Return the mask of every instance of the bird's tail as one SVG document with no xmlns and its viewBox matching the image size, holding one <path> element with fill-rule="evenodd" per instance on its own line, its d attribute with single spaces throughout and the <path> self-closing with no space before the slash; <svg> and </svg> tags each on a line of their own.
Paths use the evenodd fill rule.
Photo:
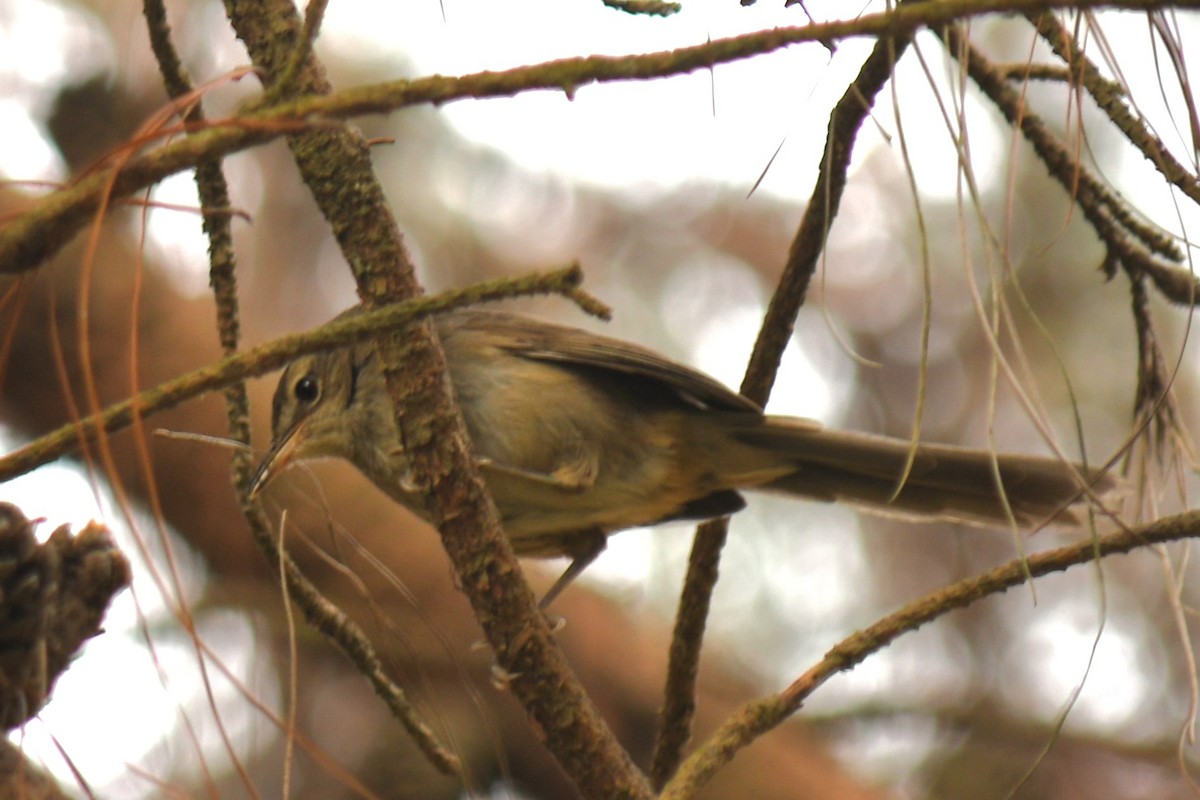
<svg viewBox="0 0 1200 800">
<path fill-rule="evenodd" d="M 741 486 L 791 494 L 819 500 L 845 502 L 883 515 L 923 519 L 936 519 L 1002 527 L 1015 523 L 1022 528 L 1039 527 L 1045 524 L 1080 525 L 1087 520 L 1087 507 L 1098 500 L 1109 510 L 1123 492 L 1123 482 L 1118 477 L 1055 458 L 1009 454 L 937 444 L 919 444 L 906 474 L 913 445 L 905 440 L 859 433 L 826 430 L 807 420 L 768 416 L 746 424 L 735 423 L 725 432 L 757 454 L 758 465 L 742 460 L 743 475 L 733 477 Z"/>
</svg>

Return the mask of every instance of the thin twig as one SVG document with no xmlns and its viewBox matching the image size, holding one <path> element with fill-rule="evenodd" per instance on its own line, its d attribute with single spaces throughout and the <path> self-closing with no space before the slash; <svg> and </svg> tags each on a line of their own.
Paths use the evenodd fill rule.
<svg viewBox="0 0 1200 800">
<path fill-rule="evenodd" d="M 259 504 L 249 500 L 248 487 L 253 465 L 249 447 L 233 447 L 231 471 L 241 504 L 254 510 L 246 512 L 254 539 L 278 573 L 283 584 L 285 608 L 290 614 L 290 597 L 296 595 L 310 625 L 326 634 L 348 654 L 433 766 L 444 774 L 460 775 L 463 769 L 459 759 L 439 742 L 431 727 L 419 716 L 401 688 L 392 681 L 381 668 L 381 662 L 364 633 L 316 589 L 274 537 Z M 209 242 L 210 280 L 216 302 L 219 339 L 224 355 L 235 356 L 240 345 L 235 260 L 229 214 L 204 215 L 201 222 Z M 144 7 L 152 45 L 168 92 L 174 100 L 190 95 L 193 89 L 172 44 L 164 6 L 159 0 L 145 0 Z M 217 209 L 232 207 L 220 159 L 210 157 L 199 164 L 194 175 L 202 208 Z M 238 380 L 224 387 L 231 439 L 248 446 L 250 442 L 249 403 L 245 380 Z M 198 98 L 184 120 L 192 124 L 203 122 L 202 108 Z M 289 751 L 294 743 L 294 726 L 287 727 Z"/>
<path fill-rule="evenodd" d="M 1062 82 L 1066 83 L 1072 81 L 1072 74 L 1069 69 L 1060 66 L 1027 62 L 1012 64 L 998 64 L 997 69 L 1007 80 L 1016 81 L 1038 80 L 1043 81 Z"/>
<path fill-rule="evenodd" d="M 661 0 L 600 0 L 604 5 L 617 10 L 636 15 L 659 16 L 670 16 L 679 12 L 683 8 L 679 2 L 665 2 Z"/>
<path fill-rule="evenodd" d="M 302 69 L 307 62 L 327 10 L 328 0 L 309 0 L 305 8 L 303 26 L 295 46 L 283 71 L 271 86 L 270 96 L 275 97 L 283 97 L 293 92 Z"/>
<path fill-rule="evenodd" d="M 1162 261 L 1146 248 L 1152 248 L 1177 261 L 1183 256 L 1173 242 L 1161 240 L 1161 233 L 1134 220 L 1128 208 L 1105 188 L 1097 177 L 1076 159 L 1038 116 L 1030 111 L 1018 94 L 983 54 L 973 47 L 959 26 L 950 25 L 933 32 L 942 39 L 951 55 L 965 64 L 968 75 L 999 109 L 1011 125 L 1020 130 L 1041 160 L 1078 205 L 1084 216 L 1105 244 L 1110 254 L 1125 268 L 1146 273 L 1173 301 L 1194 303 L 1200 296 L 1200 280 L 1175 264 Z"/>
<path fill-rule="evenodd" d="M 660 797 L 664 800 L 691 798 L 719 769 L 733 758 L 739 750 L 793 715 L 810 695 L 833 675 L 849 670 L 900 637 L 953 610 L 964 608 L 986 597 L 998 594 L 1032 579 L 1112 555 L 1126 553 L 1151 545 L 1200 536 L 1200 511 L 1190 511 L 1134 529 L 1125 530 L 1012 561 L 979 576 L 966 579 L 922 597 L 836 644 L 821 660 L 781 692 L 750 702 L 726 721 L 706 743 L 687 759 Z"/>
<path fill-rule="evenodd" d="M 1159 0 L 1075 0 L 1061 3 L 1044 0 L 945 0 L 935 3 L 908 3 L 886 12 L 857 18 L 756 32 L 669 51 L 638 55 L 571 58 L 503 71 L 478 73 L 457 77 L 431 76 L 415 80 L 401 80 L 343 90 L 331 95 L 302 97 L 265 108 L 247 109 L 236 118 L 211 122 L 207 129 L 129 160 L 114 180 L 102 173 L 89 175 L 36 201 L 27 211 L 0 229 L 0 273 L 31 270 L 66 244 L 82 225 L 89 223 L 109 192 L 113 199 L 123 198 L 174 173 L 193 167 L 206 157 L 216 157 L 270 141 L 285 135 L 329 124 L 328 120 L 392 111 L 423 103 L 439 105 L 459 99 L 512 96 L 529 90 L 556 89 L 571 95 L 588 84 L 679 75 L 805 43 L 831 43 L 848 38 L 895 35 L 925 27 L 937 27 L 955 20 L 995 13 L 1035 12 L 1057 8 L 1109 8 L 1143 10 L 1159 7 Z M 1176 8 L 1199 8 L 1200 0 L 1178 0 Z"/>
<path fill-rule="evenodd" d="M 1179 427 L 1177 403 L 1174 394 L 1170 391 L 1173 381 L 1165 364 L 1150 314 L 1149 299 L 1144 280 L 1130 274 L 1130 297 L 1138 347 L 1137 384 L 1134 400 L 1134 417 L 1151 431 L 1156 452 L 1162 452 L 1167 433 Z"/>
<path fill-rule="evenodd" d="M 520 296 L 554 293 L 572 295 L 578 292 L 582 273 L 577 264 L 568 268 L 547 273 L 535 273 L 521 278 L 490 281 L 468 288 L 425 297 L 329 323 L 314 330 L 277 339 L 160 384 L 131 399 L 113 404 L 100 413 L 61 427 L 0 458 L 0 481 L 5 481 L 75 451 L 84 442 L 93 440 L 99 431 L 112 432 L 128 426 L 132 422 L 134 406 L 143 417 L 172 407 L 208 392 L 223 389 L 234 382 L 278 369 L 299 355 L 333 349 L 384 331 L 394 330 L 414 320 L 466 305 Z"/>
<path fill-rule="evenodd" d="M 196 92 L 173 44 L 165 6 L 160 0 L 144 0 L 143 7 L 150 43 L 167 93 L 179 108 L 187 108 L 183 116 L 184 122 L 193 125 L 202 124 L 204 119 L 200 93 Z M 224 354 L 229 355 L 236 351 L 236 289 L 230 216 L 227 212 L 200 218 L 210 245 L 210 280 L 216 294 L 219 318 L 227 316 L 233 323 L 232 334 L 226 335 L 227 326 L 222 326 L 221 342 Z M 207 158 L 197 165 L 195 176 L 201 208 L 228 209 L 231 205 L 221 163 L 218 158 Z M 238 381 L 224 388 L 230 420 L 230 436 L 244 445 L 249 445 L 248 403 L 244 381 Z M 202 679 L 209 696 L 213 695 L 203 650 L 198 641 L 199 636 L 186 603 L 179 603 L 179 611 L 185 629 L 192 632 Z M 253 787 L 253 781 L 241 759 L 237 757 L 224 725 L 218 721 L 223 742 L 244 786 Z M 233 448 L 233 474 L 243 473 L 242 486 L 248 478 L 250 468 L 248 448 Z M 166 540 L 163 549 L 177 593 L 183 595 L 171 544 Z M 133 410 L 138 446 L 144 450 L 141 410 L 134 404 Z M 159 513 L 153 481 L 148 484 L 152 507 Z M 145 451 L 144 458 L 149 465 L 149 454 Z"/>
<path fill-rule="evenodd" d="M 1076 80 L 1086 89 L 1097 105 L 1134 146 L 1150 161 L 1165 179 L 1194 201 L 1200 204 L 1200 180 L 1173 156 L 1163 141 L 1149 129 L 1142 120 L 1134 116 L 1125 102 L 1123 91 L 1119 85 L 1103 77 L 1098 68 L 1076 43 L 1073 36 L 1053 13 L 1028 14 L 1030 21 L 1059 58 L 1068 65 L 1072 81 Z"/>
<path fill-rule="evenodd" d="M 895 61 L 912 40 L 908 37 L 880 40 L 830 115 L 826 145 L 819 164 L 817 180 L 790 249 L 788 259 L 766 312 L 741 388 L 742 394 L 765 407 L 796 318 L 824 249 L 830 227 L 838 212 L 856 137 L 876 97 L 891 77 Z M 664 700 L 651 775 L 656 787 L 662 787 L 677 768 L 690 735 L 695 709 L 695 685 L 704 631 L 729 520 L 725 518 L 706 523 L 697 530 L 677 613 L 670 651 Z"/>
<path fill-rule="evenodd" d="M 696 708 L 696 689 L 699 670 L 699 660 L 713 592 L 719 575 L 720 558 L 727 536 L 729 525 L 728 516 L 708 521 L 699 526 L 694 538 L 674 623 L 669 651 L 663 705 L 659 712 L 659 724 L 650 773 L 652 784 L 656 790 L 661 790 L 678 768 L 691 735 Z"/>
<path fill-rule="evenodd" d="M 651 798 L 648 783 L 619 742 L 569 667 L 524 577 L 471 451 L 467 431 L 449 384 L 444 354 L 428 322 L 419 322 L 374 340 L 414 485 L 420 486 L 430 518 L 438 530 L 457 577 L 512 692 L 541 731 L 545 744 L 586 798 Z M 361 300 L 369 308 L 417 297 L 423 291 L 384 192 L 374 173 L 366 141 L 354 128 L 339 126 L 293 134 L 287 140 L 299 171 L 330 226 L 355 279 Z M 293 52 L 289 47 L 300 27 L 292 0 L 225 0 L 230 21 L 270 88 Z M 324 95 L 332 91 L 321 64 L 311 53 L 299 74 L 295 91 Z"/>
</svg>

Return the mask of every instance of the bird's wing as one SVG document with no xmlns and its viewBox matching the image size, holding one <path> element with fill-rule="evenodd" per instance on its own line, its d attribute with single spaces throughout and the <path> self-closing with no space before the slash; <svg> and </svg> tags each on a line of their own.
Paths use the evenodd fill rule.
<svg viewBox="0 0 1200 800">
<path fill-rule="evenodd" d="M 647 348 L 580 329 L 557 325 L 532 318 L 503 312 L 472 310 L 445 315 L 449 325 L 488 330 L 497 335 L 497 346 L 528 359 L 605 370 L 651 380 L 678 393 L 689 402 L 702 407 L 725 410 L 762 412 L 759 406 L 708 375 L 669 359 Z"/>
</svg>

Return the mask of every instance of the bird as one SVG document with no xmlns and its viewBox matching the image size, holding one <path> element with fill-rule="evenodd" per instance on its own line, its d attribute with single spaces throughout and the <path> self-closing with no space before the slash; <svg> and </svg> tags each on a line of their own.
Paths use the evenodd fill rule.
<svg viewBox="0 0 1200 800">
<path fill-rule="evenodd" d="M 819 501 L 845 503 L 888 516 L 1026 529 L 1049 524 L 1080 526 L 1088 520 L 1088 502 L 1113 495 L 1121 486 L 1115 475 L 1057 458 L 996 452 L 828 428 L 810 419 L 765 414 L 760 406 L 706 374 L 637 344 L 511 312 L 466 308 L 435 315 L 432 322 L 445 353 L 449 378 L 477 459 L 514 552 L 521 557 L 570 557 L 572 564 L 542 600 L 545 607 L 604 549 L 608 536 L 625 529 L 679 520 L 703 520 L 735 513 L 746 505 L 742 491 L 765 491 Z M 272 401 L 272 441 L 250 484 L 253 498 L 286 466 L 310 458 L 341 458 L 351 463 L 391 498 L 428 520 L 423 497 L 415 486 L 375 345 L 371 340 L 299 357 L 285 366 Z M 362 313 L 358 305 L 340 316 Z"/>
</svg>

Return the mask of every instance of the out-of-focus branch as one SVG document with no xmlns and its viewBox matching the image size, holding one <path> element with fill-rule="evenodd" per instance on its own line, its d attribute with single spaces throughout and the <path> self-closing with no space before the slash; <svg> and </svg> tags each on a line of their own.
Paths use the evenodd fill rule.
<svg viewBox="0 0 1200 800">
<path fill-rule="evenodd" d="M 28 721 L 45 705 L 58 678 L 65 671 L 84 643 L 101 632 L 101 621 L 113 597 L 131 582 L 130 564 L 113 543 L 106 527 L 92 522 L 75 536 L 65 524 L 54 531 L 45 543 L 38 543 L 33 524 L 12 504 L 0 503 L 0 724 L 6 732 Z"/>
<path fill-rule="evenodd" d="M 15 798 L 22 800 L 71 800 L 71 796 L 64 792 L 50 777 L 36 769 L 16 746 L 6 739 L 0 740 L 0 796 Z"/>
</svg>

